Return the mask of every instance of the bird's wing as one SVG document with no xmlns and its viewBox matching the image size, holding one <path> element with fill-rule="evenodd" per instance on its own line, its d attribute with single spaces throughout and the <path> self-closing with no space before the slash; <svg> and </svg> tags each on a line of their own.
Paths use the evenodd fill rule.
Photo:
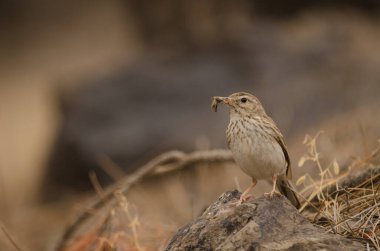
<svg viewBox="0 0 380 251">
<path fill-rule="evenodd" d="M 273 133 L 272 135 L 273 137 L 278 143 L 282 149 L 286 162 L 287 162 L 286 173 L 287 178 L 291 180 L 292 178 L 291 163 L 290 158 L 288 153 L 287 148 L 284 142 L 283 137 L 283 136 L 280 131 L 277 127 L 275 123 L 270 117 L 266 115 L 265 118 L 265 119 L 269 121 L 263 121 L 265 124 L 265 122 L 268 123 L 266 127 L 271 129 Z"/>
<path fill-rule="evenodd" d="M 275 139 L 278 142 L 282 149 L 285 157 L 285 159 L 287 163 L 286 174 L 287 178 L 291 180 L 292 178 L 291 164 L 289 155 L 286 147 L 283 140 L 282 136 L 276 136 Z"/>
</svg>

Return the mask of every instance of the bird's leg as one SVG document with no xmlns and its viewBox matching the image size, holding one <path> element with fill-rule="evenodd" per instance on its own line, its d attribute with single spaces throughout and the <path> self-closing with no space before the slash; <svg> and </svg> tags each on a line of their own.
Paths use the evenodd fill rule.
<svg viewBox="0 0 380 251">
<path fill-rule="evenodd" d="M 246 201 L 250 198 L 251 198 L 251 195 L 249 195 L 250 191 L 256 186 L 257 182 L 255 179 L 252 179 L 252 184 L 241 194 L 238 204 L 239 205 Z"/>
<path fill-rule="evenodd" d="M 272 177 L 272 190 L 270 194 L 270 198 L 273 198 L 273 196 L 275 192 L 276 184 L 277 180 L 277 176 L 275 173 Z"/>
<path fill-rule="evenodd" d="M 272 189 L 270 193 L 266 193 L 263 195 L 270 197 L 268 198 L 273 198 L 274 193 L 275 193 L 277 178 L 277 174 L 273 174 L 272 177 Z"/>
</svg>

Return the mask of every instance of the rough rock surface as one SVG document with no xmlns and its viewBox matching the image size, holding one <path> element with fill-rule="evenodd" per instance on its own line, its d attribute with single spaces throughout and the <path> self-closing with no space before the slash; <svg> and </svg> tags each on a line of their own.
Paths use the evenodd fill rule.
<svg viewBox="0 0 380 251">
<path fill-rule="evenodd" d="M 249 201 L 238 206 L 236 204 L 240 195 L 241 194 L 236 190 L 225 193 L 199 217 L 193 222 L 178 230 L 166 248 L 167 251 L 172 250 L 359 250 L 363 249 L 360 243 L 346 239 L 338 235 L 326 233 L 323 229 L 313 225 L 300 214 L 298 212 L 285 197 L 279 195 L 271 199 L 263 197 Z"/>
</svg>

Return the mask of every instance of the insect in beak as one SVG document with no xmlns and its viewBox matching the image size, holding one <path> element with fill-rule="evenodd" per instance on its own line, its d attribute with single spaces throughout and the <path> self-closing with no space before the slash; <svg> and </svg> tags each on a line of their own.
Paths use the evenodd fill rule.
<svg viewBox="0 0 380 251">
<path fill-rule="evenodd" d="M 231 99 L 227 97 L 214 96 L 213 98 L 212 96 L 212 100 L 211 107 L 216 113 L 217 111 L 217 107 L 220 102 L 222 102 L 228 105 L 231 105 Z"/>
</svg>

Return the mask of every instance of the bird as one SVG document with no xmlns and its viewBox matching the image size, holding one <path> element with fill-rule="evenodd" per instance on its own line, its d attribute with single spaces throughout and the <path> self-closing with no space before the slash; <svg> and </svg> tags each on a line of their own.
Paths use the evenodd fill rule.
<svg viewBox="0 0 380 251">
<path fill-rule="evenodd" d="M 251 197 L 250 192 L 256 185 L 258 180 L 272 180 L 272 189 L 270 193 L 265 193 L 264 195 L 271 198 L 274 196 L 276 187 L 297 209 L 301 206 L 293 187 L 290 182 L 292 177 L 291 164 L 290 158 L 284 141 L 284 137 L 271 117 L 267 115 L 259 99 L 253 95 L 247 92 L 236 92 L 227 97 L 216 96 L 212 97 L 212 102 L 211 107 L 216 113 L 218 104 L 222 102 L 229 107 L 230 119 L 226 132 L 227 144 L 237 165 L 252 179 L 252 183 L 241 195 L 238 203 L 240 204 L 246 201 Z"/>
</svg>

